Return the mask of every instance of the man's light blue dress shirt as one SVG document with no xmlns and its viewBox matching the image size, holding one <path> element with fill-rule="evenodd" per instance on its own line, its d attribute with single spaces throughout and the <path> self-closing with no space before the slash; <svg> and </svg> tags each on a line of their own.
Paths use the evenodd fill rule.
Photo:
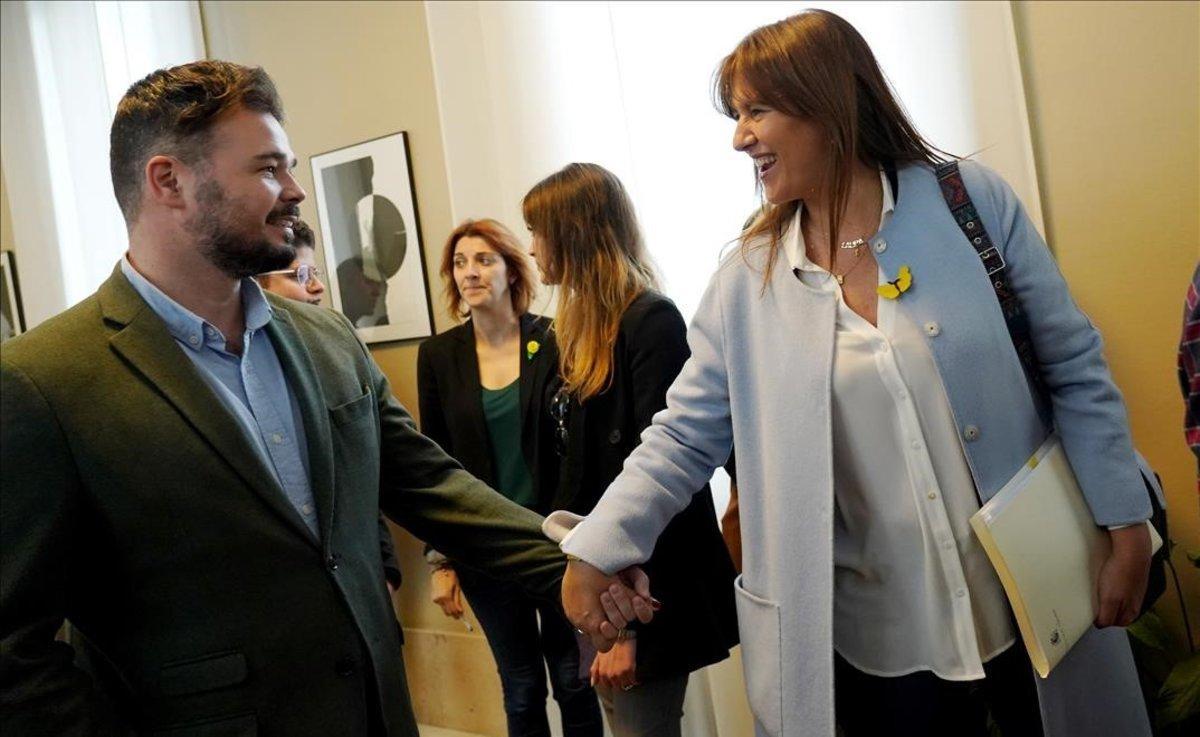
<svg viewBox="0 0 1200 737">
<path fill-rule="evenodd" d="M 269 335 L 264 329 L 272 318 L 272 310 L 255 279 L 245 277 L 240 284 L 245 320 L 241 357 L 226 350 L 226 339 L 218 329 L 173 300 L 143 277 L 125 256 L 121 262 L 121 270 L 133 287 L 163 321 L 177 343 L 240 426 L 267 468 L 271 470 L 282 491 L 314 536 L 319 538 L 318 518 L 310 483 L 305 429 L 297 400 L 285 377 Z"/>
</svg>

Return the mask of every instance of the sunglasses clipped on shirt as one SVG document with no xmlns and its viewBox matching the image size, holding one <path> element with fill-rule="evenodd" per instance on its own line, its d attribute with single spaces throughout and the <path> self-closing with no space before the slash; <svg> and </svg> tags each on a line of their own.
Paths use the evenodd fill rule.
<svg viewBox="0 0 1200 737">
<path fill-rule="evenodd" d="M 560 457 L 566 457 L 568 450 L 568 443 L 569 439 L 567 425 L 570 396 L 564 387 L 560 387 L 553 397 L 550 406 L 550 415 L 556 424 L 555 435 L 555 452 Z"/>
<path fill-rule="evenodd" d="M 258 276 L 288 275 L 296 279 L 301 286 L 306 287 L 308 283 L 322 274 L 321 270 L 315 266 L 306 264 L 302 264 L 294 269 L 288 269 L 265 272 Z"/>
</svg>

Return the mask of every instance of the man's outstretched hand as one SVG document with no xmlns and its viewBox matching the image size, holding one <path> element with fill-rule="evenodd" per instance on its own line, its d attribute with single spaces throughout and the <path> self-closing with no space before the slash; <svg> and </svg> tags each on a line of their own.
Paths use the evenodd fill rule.
<svg viewBox="0 0 1200 737">
<path fill-rule="evenodd" d="M 650 595 L 649 578 L 641 568 L 633 566 L 611 577 L 582 560 L 572 560 L 568 563 L 562 586 L 562 603 L 567 617 L 578 630 L 589 637 L 594 647 L 601 653 L 611 649 L 617 638 L 619 631 L 635 620 L 644 623 L 651 621 L 654 611 L 661 605 Z"/>
</svg>

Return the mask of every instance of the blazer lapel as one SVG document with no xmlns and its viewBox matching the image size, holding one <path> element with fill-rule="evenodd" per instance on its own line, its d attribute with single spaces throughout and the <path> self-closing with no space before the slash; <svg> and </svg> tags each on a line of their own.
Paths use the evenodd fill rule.
<svg viewBox="0 0 1200 737">
<path fill-rule="evenodd" d="M 331 429 L 328 410 L 319 386 L 316 369 L 309 352 L 286 310 L 276 307 L 267 329 L 289 385 L 300 408 L 305 430 L 309 460 L 310 485 L 318 512 L 322 545 L 326 547 L 331 539 L 336 504 Z"/>
<path fill-rule="evenodd" d="M 540 350 L 545 341 L 545 337 L 540 329 L 534 316 L 528 313 L 521 317 L 520 373 L 520 401 L 523 436 L 528 437 L 528 424 L 533 421 L 533 412 L 530 411 L 535 389 L 542 384 L 538 380 L 543 372 L 545 362 L 541 360 L 545 351 Z M 539 345 L 539 350 L 530 355 L 528 348 L 530 341 L 536 341 Z"/>
<path fill-rule="evenodd" d="M 135 370 L 145 377 L 249 487 L 259 494 L 267 505 L 308 540 L 315 542 L 303 521 L 288 501 L 279 485 L 239 425 L 178 346 L 162 321 L 134 290 L 119 269 L 101 287 L 99 296 L 105 318 L 121 327 L 110 339 L 110 344 Z"/>
<path fill-rule="evenodd" d="M 459 385 L 467 395 L 461 398 L 470 415 L 472 427 L 490 465 L 491 454 L 489 436 L 483 411 L 481 392 L 481 383 L 472 321 L 468 321 L 461 326 L 456 334 L 456 353 L 454 360 L 460 373 Z"/>
</svg>

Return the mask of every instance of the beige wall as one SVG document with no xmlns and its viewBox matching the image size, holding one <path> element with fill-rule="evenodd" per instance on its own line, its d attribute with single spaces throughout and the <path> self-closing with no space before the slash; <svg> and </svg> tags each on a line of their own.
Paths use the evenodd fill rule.
<svg viewBox="0 0 1200 737">
<path fill-rule="evenodd" d="M 0 166 L 0 249 L 5 250 L 15 250 L 11 219 L 10 207 L 8 199 L 6 182 L 2 170 L 2 166 Z"/>
<path fill-rule="evenodd" d="M 284 101 L 287 117 L 285 125 L 299 160 L 298 177 L 312 197 L 310 156 L 402 130 L 408 131 L 417 201 L 427 264 L 436 264 L 439 246 L 452 227 L 442 145 L 423 2 L 204 2 L 201 7 L 209 56 L 264 67 L 274 79 Z M 479 631 L 468 634 L 462 624 L 447 619 L 429 602 L 428 579 L 418 543 L 404 533 L 395 531 L 406 579 L 396 603 L 406 626 L 406 660 L 418 718 L 420 722 L 498 736 L 505 733 L 499 683 L 491 656 Z M 415 368 L 417 343 L 380 346 L 372 350 L 402 404 L 416 412 Z M 437 329 L 443 330 L 451 324 L 436 302 L 440 287 L 433 283 Z M 301 205 L 305 217 L 316 223 L 315 200 Z"/>
<path fill-rule="evenodd" d="M 1196 463 L 1182 439 L 1182 402 L 1175 371 L 1184 293 L 1200 252 L 1200 4 L 1191 2 L 1016 2 L 1015 13 L 1048 236 L 1072 291 L 1104 335 L 1112 369 L 1129 407 L 1135 442 L 1163 478 L 1170 507 L 1171 534 L 1187 551 L 1200 551 Z M 1200 576 L 1180 551 L 1174 556 L 1190 603 L 1200 601 Z M 1183 636 L 1178 604 L 1172 591 L 1157 608 Z"/>
</svg>

